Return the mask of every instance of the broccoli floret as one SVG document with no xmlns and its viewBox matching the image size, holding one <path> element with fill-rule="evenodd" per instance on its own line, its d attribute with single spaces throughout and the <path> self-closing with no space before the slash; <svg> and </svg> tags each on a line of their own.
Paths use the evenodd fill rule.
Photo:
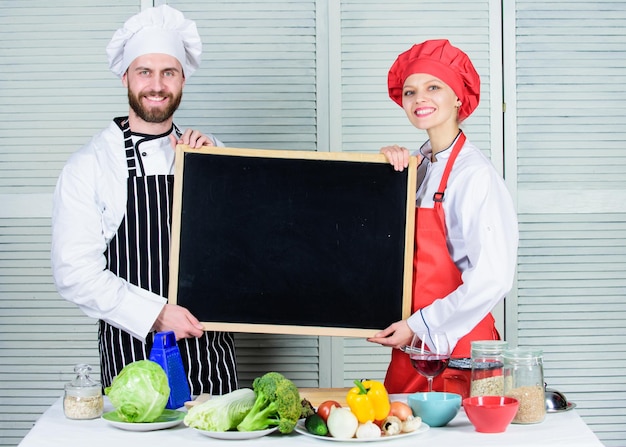
<svg viewBox="0 0 626 447">
<path fill-rule="evenodd" d="M 277 372 L 269 372 L 253 381 L 253 387 L 256 397 L 255 403 L 244 419 L 237 427 L 237 431 L 254 431 L 266 429 L 273 426 L 278 426 L 279 431 L 285 434 L 293 431 L 300 416 L 302 409 L 301 400 L 298 389 L 293 382 Z"/>
<path fill-rule="evenodd" d="M 315 413 L 315 410 L 313 406 L 309 400 L 305 398 L 304 397 L 301 401 L 301 410 L 300 419 L 305 419 L 309 416 Z"/>
</svg>

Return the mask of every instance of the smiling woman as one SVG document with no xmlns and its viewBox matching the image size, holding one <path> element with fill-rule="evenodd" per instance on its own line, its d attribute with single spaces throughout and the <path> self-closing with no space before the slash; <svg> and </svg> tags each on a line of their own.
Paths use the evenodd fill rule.
<svg viewBox="0 0 626 447">
<path fill-rule="evenodd" d="M 418 341 L 428 344 L 432 334 L 440 333 L 450 342 L 446 355 L 461 358 L 470 357 L 470 341 L 500 339 L 491 311 L 512 288 L 517 260 L 518 236 L 517 218 L 512 199 L 502 178 L 481 151 L 468 140 L 459 126 L 478 106 L 480 95 L 480 77 L 468 56 L 445 39 L 427 41 L 414 45 L 396 58 L 388 72 L 388 90 L 390 98 L 403 108 L 411 124 L 416 128 L 427 131 L 429 139 L 420 149 L 421 164 L 418 169 L 418 186 L 416 196 L 415 252 L 413 263 L 413 287 L 411 316 L 392 324 L 368 340 L 393 348 L 391 361 L 384 384 L 393 393 L 433 390 L 433 379 L 429 376 L 427 389 L 424 379 L 412 372 L 408 355 L 399 349 L 419 337 Z M 408 165 L 409 151 L 401 145 L 385 146 L 380 150 L 397 171 L 403 171 Z M 459 371 L 448 369 L 435 379 L 435 390 L 444 391 L 447 381 L 458 380 Z M 463 371 L 466 383 L 470 382 L 470 371 Z"/>
</svg>

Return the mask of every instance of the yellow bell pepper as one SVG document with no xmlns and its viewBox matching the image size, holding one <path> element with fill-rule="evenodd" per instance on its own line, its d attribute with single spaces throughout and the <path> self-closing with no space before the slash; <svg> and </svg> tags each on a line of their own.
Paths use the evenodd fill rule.
<svg viewBox="0 0 626 447">
<path fill-rule="evenodd" d="M 385 419 L 388 415 L 390 410 L 390 403 L 387 391 L 381 382 L 372 380 L 366 380 L 362 381 L 354 380 L 356 386 L 349 390 L 346 400 L 351 411 L 357 418 L 360 424 L 370 421 L 377 421 Z"/>
</svg>

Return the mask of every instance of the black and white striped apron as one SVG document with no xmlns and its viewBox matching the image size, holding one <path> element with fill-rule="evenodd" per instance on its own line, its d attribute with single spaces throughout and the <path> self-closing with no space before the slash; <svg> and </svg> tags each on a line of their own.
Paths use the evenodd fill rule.
<svg viewBox="0 0 626 447">
<path fill-rule="evenodd" d="M 144 175 L 142 160 L 138 147 L 141 141 L 134 145 L 127 117 L 114 119 L 123 132 L 128 170 L 127 199 L 126 213 L 114 237 L 109 243 L 106 253 L 108 269 L 120 277 L 137 286 L 150 291 L 160 296 L 167 297 L 169 278 L 170 233 L 173 184 L 173 175 Z M 224 394 L 237 388 L 237 377 L 233 337 L 231 333 L 205 331 L 203 337 L 182 339 L 178 343 L 192 395 L 198 395 L 202 393 Z M 154 333 L 148 334 L 145 343 L 125 332 L 100 319 L 99 324 L 99 344 L 102 387 L 107 387 L 126 364 L 148 358 L 153 343 Z"/>
</svg>

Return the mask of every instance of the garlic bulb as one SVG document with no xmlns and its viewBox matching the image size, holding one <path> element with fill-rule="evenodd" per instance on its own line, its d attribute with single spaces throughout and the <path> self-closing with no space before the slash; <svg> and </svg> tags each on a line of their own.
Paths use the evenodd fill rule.
<svg viewBox="0 0 626 447">
<path fill-rule="evenodd" d="M 382 436 L 381 430 L 376 424 L 370 421 L 364 423 L 360 423 L 356 431 L 356 438 L 361 439 L 367 439 L 378 438 Z"/>
</svg>

